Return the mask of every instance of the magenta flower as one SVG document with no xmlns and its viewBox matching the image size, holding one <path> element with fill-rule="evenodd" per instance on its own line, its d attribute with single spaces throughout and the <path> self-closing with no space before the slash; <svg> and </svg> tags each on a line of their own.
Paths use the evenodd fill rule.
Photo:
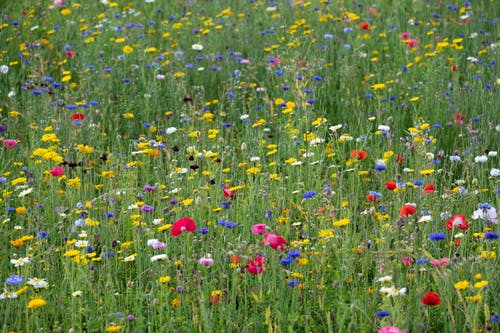
<svg viewBox="0 0 500 333">
<path fill-rule="evenodd" d="M 265 224 L 256 224 L 251 227 L 251 230 L 254 235 L 263 235 L 268 230 L 268 226 Z"/>
<path fill-rule="evenodd" d="M 4 148 L 14 148 L 17 144 L 18 143 L 17 140 L 11 139 L 5 139 L 4 138 L 3 143 Z"/>
<path fill-rule="evenodd" d="M 272 248 L 276 250 L 285 250 L 286 248 L 286 240 L 281 236 L 273 233 L 269 233 L 265 235 L 263 241 L 262 239 L 262 244 L 264 245 L 268 245 Z"/>
<path fill-rule="evenodd" d="M 64 168 L 60 166 L 56 166 L 49 171 L 52 176 L 57 177 L 61 176 L 65 174 L 65 172 Z"/>
<path fill-rule="evenodd" d="M 190 218 L 184 217 L 174 222 L 171 229 L 170 229 L 172 236 L 177 237 L 183 232 L 194 232 L 196 229 L 196 225 L 194 221 Z"/>
<path fill-rule="evenodd" d="M 381 328 L 376 332 L 381 333 L 407 333 L 407 331 L 401 330 L 399 328 L 392 326 L 386 326 Z"/>
</svg>

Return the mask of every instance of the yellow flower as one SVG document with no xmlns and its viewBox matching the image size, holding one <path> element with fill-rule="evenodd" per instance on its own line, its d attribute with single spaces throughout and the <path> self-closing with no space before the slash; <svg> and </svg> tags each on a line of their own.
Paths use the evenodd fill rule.
<svg viewBox="0 0 500 333">
<path fill-rule="evenodd" d="M 61 15 L 66 16 L 70 14 L 71 12 L 71 10 L 66 8 L 64 9 L 63 9 L 60 11 Z"/>
<path fill-rule="evenodd" d="M 375 84 L 371 86 L 373 90 L 379 90 L 384 88 L 387 86 L 383 83 L 377 83 L 379 84 Z"/>
<path fill-rule="evenodd" d="M 81 186 L 81 182 L 78 176 L 74 178 L 68 179 L 67 184 L 68 186 L 78 188 Z"/>
<path fill-rule="evenodd" d="M 65 252 L 64 256 L 71 257 L 73 257 L 80 254 L 80 251 L 75 249 L 71 250 L 69 250 Z"/>
<path fill-rule="evenodd" d="M 16 207 L 16 210 L 15 208 L 17 214 L 21 215 L 25 214 L 26 210 L 26 207 L 22 206 L 18 207 Z"/>
<path fill-rule="evenodd" d="M 123 47 L 123 51 L 125 54 L 129 54 L 133 52 L 133 48 L 131 46 L 127 45 Z"/>
<path fill-rule="evenodd" d="M 165 276 L 160 277 L 157 281 L 159 283 L 167 283 L 171 281 L 171 277 L 167 275 Z"/>
<path fill-rule="evenodd" d="M 460 290 L 464 290 L 468 288 L 469 284 L 470 283 L 466 280 L 462 280 L 464 281 L 460 281 L 454 284 L 455 289 Z"/>
<path fill-rule="evenodd" d="M 479 281 L 474 284 L 474 288 L 479 289 L 483 288 L 487 286 L 488 286 L 489 282 L 485 280 L 481 280 L 483 281 Z"/>
<path fill-rule="evenodd" d="M 31 309 L 35 309 L 46 305 L 47 303 L 41 296 L 37 296 L 29 301 L 27 307 Z"/>
<path fill-rule="evenodd" d="M 254 174 L 254 175 L 260 172 L 260 169 L 255 167 L 252 167 L 248 169 L 247 168 L 246 173 L 250 175 L 250 174 Z"/>
<path fill-rule="evenodd" d="M 350 223 L 350 219 L 348 218 L 343 218 L 345 219 L 341 219 L 333 222 L 333 224 L 335 227 L 339 227 L 346 226 Z"/>
<path fill-rule="evenodd" d="M 114 326 L 109 326 L 106 328 L 106 332 L 110 332 L 111 333 L 120 331 L 123 327 L 124 326 L 116 325 L 112 325 Z"/>
</svg>

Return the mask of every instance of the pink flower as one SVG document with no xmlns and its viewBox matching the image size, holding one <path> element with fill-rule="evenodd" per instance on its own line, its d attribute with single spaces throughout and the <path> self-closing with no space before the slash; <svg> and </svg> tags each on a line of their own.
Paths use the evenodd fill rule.
<svg viewBox="0 0 500 333">
<path fill-rule="evenodd" d="M 262 244 L 264 245 L 268 245 L 272 248 L 276 250 L 285 250 L 286 248 L 286 241 L 283 237 L 273 233 L 269 233 L 265 235 L 263 241 L 262 239 Z"/>
<path fill-rule="evenodd" d="M 158 241 L 152 244 L 152 248 L 158 250 L 164 249 L 166 246 L 166 244 L 162 242 Z"/>
<path fill-rule="evenodd" d="M 381 328 L 376 332 L 381 333 L 407 333 L 407 331 L 401 330 L 399 328 L 392 326 L 386 326 Z"/>
<path fill-rule="evenodd" d="M 256 224 L 251 227 L 251 230 L 254 235 L 262 235 L 267 232 L 268 226 L 265 224 Z"/>
<path fill-rule="evenodd" d="M 64 168 L 60 166 L 56 166 L 49 171 L 52 176 L 57 177 L 61 176 L 65 174 L 65 172 Z"/>
<path fill-rule="evenodd" d="M 213 264 L 213 259 L 209 257 L 203 257 L 199 259 L 199 263 L 204 266 L 209 266 Z"/>
<path fill-rule="evenodd" d="M 401 38 L 405 40 L 410 38 L 410 33 L 408 32 L 404 32 L 401 34 Z"/>
<path fill-rule="evenodd" d="M 412 267 L 414 261 L 412 257 L 408 257 L 404 256 L 402 258 L 402 262 L 404 266 L 408 267 Z"/>
<path fill-rule="evenodd" d="M 440 259 L 437 259 L 431 260 L 430 265 L 436 267 L 447 267 L 449 264 L 449 258 L 444 258 Z"/>
<path fill-rule="evenodd" d="M 246 266 L 248 272 L 255 275 L 257 274 L 261 274 L 264 270 L 264 268 L 263 264 L 265 260 L 265 257 L 263 256 L 259 256 L 257 257 L 252 259 Z"/>
<path fill-rule="evenodd" d="M 196 225 L 194 221 L 190 218 L 184 217 L 174 222 L 171 229 L 170 229 L 172 236 L 177 237 L 183 232 L 194 232 L 196 229 Z"/>
<path fill-rule="evenodd" d="M 62 8 L 64 5 L 64 1 L 62 0 L 53 0 L 53 5 L 57 7 Z"/>
<path fill-rule="evenodd" d="M 17 144 L 18 143 L 17 140 L 11 139 L 5 139 L 4 141 L 3 139 L 3 144 L 4 148 L 14 148 Z"/>
</svg>

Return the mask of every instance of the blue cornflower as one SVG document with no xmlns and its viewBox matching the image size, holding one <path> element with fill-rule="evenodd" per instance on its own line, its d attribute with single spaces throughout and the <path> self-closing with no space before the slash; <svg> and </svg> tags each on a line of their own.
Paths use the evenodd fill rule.
<svg viewBox="0 0 500 333">
<path fill-rule="evenodd" d="M 432 241 L 434 241 L 445 240 L 446 238 L 445 234 L 440 232 L 434 232 L 429 235 L 429 239 Z"/>
<path fill-rule="evenodd" d="M 24 276 L 22 275 L 17 275 L 13 274 L 5 280 L 5 284 L 8 285 L 12 285 L 10 286 L 22 284 L 24 281 Z"/>
<path fill-rule="evenodd" d="M 489 231 L 491 232 L 486 232 L 485 235 L 485 239 L 494 240 L 492 239 L 497 239 L 499 238 L 499 234 L 497 232 L 493 232 Z"/>
<path fill-rule="evenodd" d="M 308 191 L 303 194 L 303 199 L 313 198 L 316 194 L 316 192 L 314 191 Z"/>
<path fill-rule="evenodd" d="M 380 318 L 386 317 L 390 315 L 390 312 L 389 311 L 381 310 L 382 311 L 377 311 L 376 314 L 377 317 Z"/>
</svg>

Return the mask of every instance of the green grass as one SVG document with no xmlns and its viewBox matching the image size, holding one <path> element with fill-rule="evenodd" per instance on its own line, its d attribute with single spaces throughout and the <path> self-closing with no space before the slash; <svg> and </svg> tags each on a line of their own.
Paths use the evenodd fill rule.
<svg viewBox="0 0 500 333">
<path fill-rule="evenodd" d="M 4 4 L 0 11 L 0 65 L 4 66 L 0 75 L 0 279 L 4 285 L 0 298 L 0 328 L 6 332 L 499 332 L 498 223 L 492 216 L 475 219 L 479 206 L 493 215 L 499 205 L 498 151 L 500 124 L 498 118 L 498 9 L 494 0 L 474 3 L 421 1 L 358 3 L 338 1 L 285 2 L 245 1 L 187 1 L 163 5 L 158 2 L 66 2 L 62 8 L 41 1 Z M 197 230 L 173 237 L 172 224 L 185 216 L 195 220 Z M 447 229 L 447 222 L 454 216 L 465 215 L 468 227 Z M 423 304 L 423 295 L 432 291 L 441 297 L 438 305 Z M 263 270 L 257 275 L 251 268 L 257 257 L 264 257 Z M 266 235 L 252 234 L 252 225 L 266 223 Z M 274 234 L 283 237 L 287 245 L 265 244 Z M 35 289 L 32 278 L 46 279 L 47 285 Z M 401 213 L 404 205 L 417 206 L 408 217 Z M 16 268 L 12 260 L 22 258 L 30 261 Z M 200 258 L 212 258 L 212 265 L 200 265 Z M 65 174 L 51 175 L 59 165 Z M 430 183 L 436 190 L 425 194 Z"/>
</svg>

